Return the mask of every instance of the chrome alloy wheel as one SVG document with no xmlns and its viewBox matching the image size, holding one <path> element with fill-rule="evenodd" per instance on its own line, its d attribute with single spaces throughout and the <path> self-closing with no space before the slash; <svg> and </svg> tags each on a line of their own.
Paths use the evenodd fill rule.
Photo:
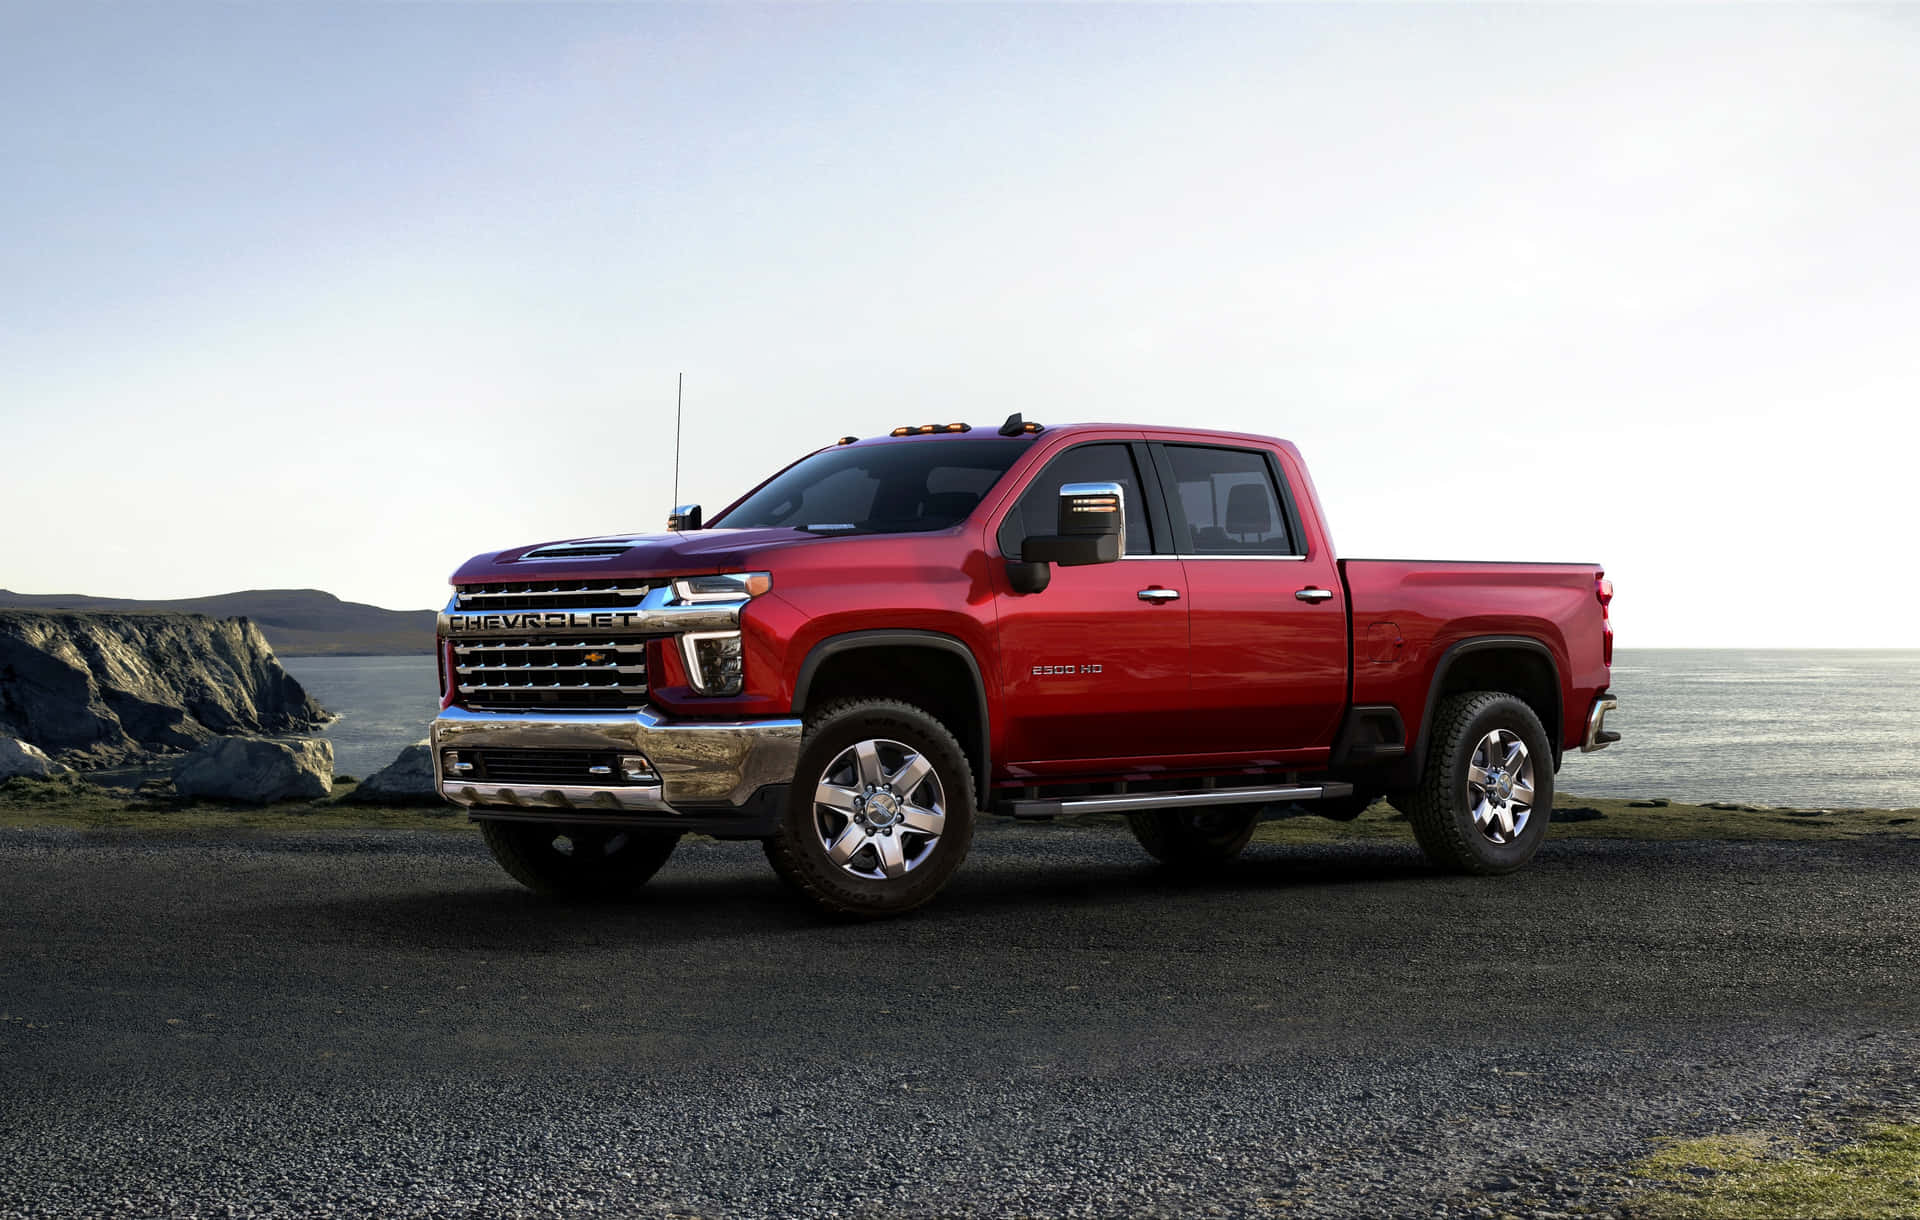
<svg viewBox="0 0 1920 1220">
<path fill-rule="evenodd" d="M 929 859 L 945 826 L 944 792 L 931 761 L 907 745 L 890 739 L 871 739 L 846 748 L 829 763 L 817 783 L 814 798 L 815 830 L 830 859 L 849 874 L 872 881 L 901 877 Z"/>
<path fill-rule="evenodd" d="M 1470 757 L 1467 775 L 1468 796 L 1475 825 L 1490 842 L 1505 845 L 1522 835 L 1534 809 L 1533 763 L 1525 744 L 1512 730 L 1493 729 L 1476 744 Z"/>
</svg>

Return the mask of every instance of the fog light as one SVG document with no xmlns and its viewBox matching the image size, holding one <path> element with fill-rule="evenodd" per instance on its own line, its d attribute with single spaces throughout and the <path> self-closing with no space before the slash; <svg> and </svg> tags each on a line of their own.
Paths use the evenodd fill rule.
<svg viewBox="0 0 1920 1220">
<path fill-rule="evenodd" d="M 682 649 L 690 681 L 699 693 L 711 695 L 737 695 L 742 688 L 743 670 L 741 634 L 735 632 L 690 633 L 681 636 Z"/>
<path fill-rule="evenodd" d="M 653 779 L 654 774 L 648 761 L 644 756 L 633 755 L 618 757 L 618 767 L 625 781 L 636 783 Z"/>
<path fill-rule="evenodd" d="M 474 770 L 474 763 L 460 761 L 457 751 L 445 751 L 442 756 L 443 772 L 447 774 L 463 774 Z"/>
</svg>

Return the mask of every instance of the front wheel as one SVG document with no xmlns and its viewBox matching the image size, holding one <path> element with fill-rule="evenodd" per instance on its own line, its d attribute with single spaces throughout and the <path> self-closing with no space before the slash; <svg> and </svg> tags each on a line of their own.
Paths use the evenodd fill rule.
<svg viewBox="0 0 1920 1220">
<path fill-rule="evenodd" d="M 829 911 L 868 918 L 902 914 L 932 899 L 965 858 L 973 836 L 975 809 L 971 768 L 959 743 L 947 728 L 923 709 L 895 700 L 869 699 L 834 703 L 809 720 L 781 831 L 764 843 L 769 860 L 783 880 Z"/>
<path fill-rule="evenodd" d="M 1192 869 L 1224 863 L 1238 856 L 1250 840 L 1258 819 L 1258 807 L 1240 806 L 1220 806 L 1189 810 L 1166 810 L 1128 814 L 1128 825 L 1141 846 L 1153 857 L 1174 869 Z"/>
<path fill-rule="evenodd" d="M 564 898 L 600 898 L 624 895 L 640 888 L 666 863 L 681 836 L 679 831 L 488 820 L 481 821 L 482 836 L 495 858 L 509 875 L 537 893 Z"/>
<path fill-rule="evenodd" d="M 1394 805 L 1405 813 L 1426 856 L 1447 870 L 1486 875 L 1509 873 L 1527 864 L 1544 838 L 1551 816 L 1554 788 L 1553 756 L 1547 734 L 1532 709 L 1518 697 L 1498 692 L 1473 692 L 1449 697 L 1436 708 L 1423 778 L 1418 788 L 1394 795 Z"/>
</svg>

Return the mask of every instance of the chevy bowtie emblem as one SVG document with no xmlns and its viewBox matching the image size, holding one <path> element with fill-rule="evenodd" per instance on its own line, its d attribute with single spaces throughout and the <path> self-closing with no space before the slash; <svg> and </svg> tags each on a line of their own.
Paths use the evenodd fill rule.
<svg viewBox="0 0 1920 1220">
<path fill-rule="evenodd" d="M 585 654 L 584 659 L 590 663 L 600 663 L 606 659 L 606 654 L 599 652 L 590 652 Z"/>
</svg>

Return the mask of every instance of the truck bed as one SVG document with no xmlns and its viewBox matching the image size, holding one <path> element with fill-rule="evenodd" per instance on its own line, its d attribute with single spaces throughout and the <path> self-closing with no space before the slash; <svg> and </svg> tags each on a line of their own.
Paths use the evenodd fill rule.
<svg viewBox="0 0 1920 1220">
<path fill-rule="evenodd" d="M 1561 723 L 1546 726 L 1562 749 L 1578 747 L 1584 727 L 1583 711 L 1608 680 L 1603 609 L 1595 593 L 1604 571 L 1593 563 L 1530 563 L 1386 559 L 1341 559 L 1338 564 L 1350 607 L 1353 705 L 1390 705 L 1401 711 L 1409 744 L 1419 740 L 1436 674 L 1448 652 L 1463 641 L 1513 636 L 1539 641 L 1551 658 L 1560 689 Z"/>
</svg>

